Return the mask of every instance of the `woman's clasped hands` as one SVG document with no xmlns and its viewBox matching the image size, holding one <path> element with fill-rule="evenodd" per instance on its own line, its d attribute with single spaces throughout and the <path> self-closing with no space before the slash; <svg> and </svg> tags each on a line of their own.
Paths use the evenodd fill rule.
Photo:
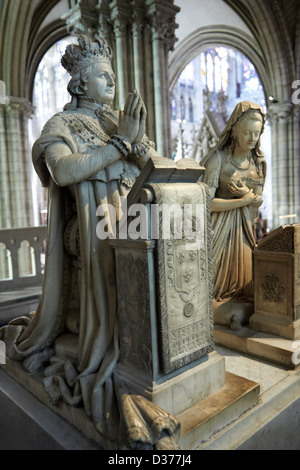
<svg viewBox="0 0 300 470">
<path fill-rule="evenodd" d="M 245 201 L 245 205 L 252 205 L 258 208 L 261 204 L 261 198 L 256 194 L 255 194 L 253 189 L 249 189 L 247 185 L 245 184 L 239 179 L 236 183 L 232 183 L 234 182 L 229 183 L 228 187 L 232 194 L 237 198 L 241 198 Z"/>
</svg>

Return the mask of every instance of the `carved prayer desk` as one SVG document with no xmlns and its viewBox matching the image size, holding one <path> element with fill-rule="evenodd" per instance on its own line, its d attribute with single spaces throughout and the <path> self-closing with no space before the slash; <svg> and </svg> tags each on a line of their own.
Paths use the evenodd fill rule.
<svg viewBox="0 0 300 470">
<path fill-rule="evenodd" d="M 173 414 L 177 414 L 223 386 L 225 382 L 224 360 L 214 349 L 212 300 L 213 286 L 213 276 L 211 266 L 211 237 L 209 207 L 210 195 L 207 185 L 198 182 L 203 170 L 194 160 L 185 159 L 175 164 L 172 160 L 158 158 L 149 161 L 129 194 L 124 218 L 119 222 L 118 239 L 110 241 L 115 248 L 118 297 L 118 310 L 120 326 L 120 360 L 117 369 L 133 391 L 143 395 Z"/>
<path fill-rule="evenodd" d="M 273 231 L 259 242 L 258 246 L 254 251 L 254 285 L 255 313 L 250 319 L 250 327 L 255 330 L 276 335 L 285 338 L 294 340 L 300 336 L 300 225 L 293 225 L 289 226 L 283 226 Z"/>
</svg>

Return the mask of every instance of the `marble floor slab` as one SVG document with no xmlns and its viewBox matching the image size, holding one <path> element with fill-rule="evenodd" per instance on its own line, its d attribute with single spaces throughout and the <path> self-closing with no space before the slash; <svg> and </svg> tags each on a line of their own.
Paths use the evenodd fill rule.
<svg viewBox="0 0 300 470">
<path fill-rule="evenodd" d="M 289 370 L 283 367 L 249 357 L 243 354 L 226 348 L 221 346 L 216 346 L 216 350 L 225 358 L 225 368 L 227 372 L 233 373 L 252 381 L 259 383 L 261 390 L 261 394 L 265 392 L 284 379 L 290 374 Z"/>
</svg>

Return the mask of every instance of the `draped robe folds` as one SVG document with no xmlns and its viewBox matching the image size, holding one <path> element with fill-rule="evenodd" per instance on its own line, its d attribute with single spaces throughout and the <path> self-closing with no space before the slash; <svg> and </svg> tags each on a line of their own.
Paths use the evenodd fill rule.
<svg viewBox="0 0 300 470">
<path fill-rule="evenodd" d="M 6 342 L 8 357 L 28 365 L 37 352 L 47 351 L 51 364 L 45 369 L 44 385 L 53 403 L 62 399 L 71 405 L 83 405 L 87 414 L 93 420 L 98 431 L 108 440 L 116 441 L 121 448 L 178 448 L 180 425 L 175 418 L 142 397 L 131 394 L 124 389 L 116 371 L 119 353 L 117 303 L 114 253 L 107 239 L 101 241 L 96 234 L 97 217 L 95 212 L 100 204 L 113 204 L 121 216 L 120 196 L 126 196 L 140 171 L 137 158 L 116 161 L 85 180 L 81 180 L 80 175 L 86 164 L 85 157 L 89 152 L 105 145 L 112 134 L 117 132 L 118 113 L 109 110 L 98 118 L 91 109 L 78 109 L 71 111 L 65 111 L 52 117 L 44 127 L 42 134 L 33 147 L 33 163 L 43 185 L 48 187 L 48 227 L 45 269 L 41 300 L 35 315 L 30 322 L 25 317 L 13 320 L 10 325 L 0 328 L 0 338 Z M 54 356 L 52 347 L 57 339 L 66 332 L 66 317 L 71 308 L 76 289 L 74 291 L 74 275 L 80 271 L 79 284 L 79 312 L 78 360 L 74 361 Z M 44 154 L 55 142 L 69 146 L 70 154 L 82 155 L 78 168 L 70 158 L 70 171 L 77 182 L 69 186 L 59 187 L 51 177 L 51 163 L 47 167 Z M 67 225 L 73 216 L 77 218 L 79 234 L 79 253 L 77 257 L 68 254 L 65 244 L 65 233 Z M 53 157 L 53 164 L 58 164 Z"/>
<path fill-rule="evenodd" d="M 246 206 L 219 212 L 212 212 L 211 217 L 213 236 L 213 247 L 212 261 L 214 272 L 214 299 L 220 301 L 235 298 L 251 299 L 253 295 L 252 274 L 252 253 L 256 243 L 253 230 L 253 224 L 258 211 L 257 208 Z M 206 171 L 202 180 L 212 188 L 216 189 L 215 197 L 223 199 L 233 199 L 232 193 L 227 189 L 230 182 L 237 184 L 241 179 L 249 188 L 262 195 L 264 180 L 263 173 L 264 163 L 255 163 L 254 154 L 249 169 L 241 170 L 234 168 L 228 159 L 227 150 L 218 150 L 206 165 Z M 261 165 L 260 170 L 257 165 Z"/>
<path fill-rule="evenodd" d="M 214 298 L 217 302 L 232 299 L 253 299 L 252 266 L 252 253 L 256 243 L 253 230 L 253 224 L 258 212 L 257 208 L 249 206 L 212 213 L 211 218 L 213 234 L 213 246 L 212 261 L 214 272 Z M 266 176 L 266 163 L 260 148 L 260 139 L 251 153 L 250 166 L 245 170 L 236 168 L 232 165 L 230 155 L 232 151 L 232 132 L 234 127 L 243 114 L 250 110 L 258 111 L 262 118 L 262 124 L 261 135 L 264 131 L 265 117 L 262 109 L 258 104 L 246 101 L 239 102 L 230 117 L 222 133 L 216 146 L 205 155 L 200 164 L 206 169 L 203 180 L 210 187 L 216 190 L 214 197 L 224 199 L 234 199 L 227 185 L 232 182 L 237 184 L 239 179 L 257 194 L 262 195 Z"/>
</svg>

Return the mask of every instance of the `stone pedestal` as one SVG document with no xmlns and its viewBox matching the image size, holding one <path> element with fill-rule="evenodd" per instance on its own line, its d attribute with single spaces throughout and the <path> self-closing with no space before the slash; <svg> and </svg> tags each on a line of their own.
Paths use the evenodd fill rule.
<svg viewBox="0 0 300 470">
<path fill-rule="evenodd" d="M 278 336 L 284 338 L 294 340 L 300 337 L 300 225 L 294 225 L 292 226 L 283 226 L 274 231 L 262 240 L 254 251 L 254 289 L 255 313 L 250 319 L 250 327 L 254 330 Z"/>
<path fill-rule="evenodd" d="M 299 368 L 300 362 L 299 356 L 300 350 L 298 342 L 266 333 L 262 333 L 249 328 L 250 327 L 243 327 L 238 331 L 233 331 L 229 328 L 224 326 L 216 325 L 214 333 L 216 345 L 218 344 L 231 349 L 260 359 L 266 361 L 277 364 L 288 369 L 295 369 Z"/>
<path fill-rule="evenodd" d="M 226 387 L 225 360 L 214 349 L 212 298 L 211 239 L 209 211 L 209 193 L 206 185 L 197 182 L 203 169 L 195 162 L 184 160 L 178 163 L 158 158 L 149 161 L 129 194 L 125 214 L 129 215 L 121 220 L 117 231 L 119 238 L 110 241 L 115 250 L 118 298 L 118 311 L 120 326 L 120 358 L 117 371 L 131 392 L 141 395 L 176 416 L 222 390 Z M 249 403 L 243 401 L 244 411 L 257 403 L 257 394 L 252 394 Z M 226 406 L 217 404 L 218 412 Z M 254 388 L 260 389 L 256 383 Z"/>
<path fill-rule="evenodd" d="M 231 373 L 226 373 L 226 384 L 222 389 L 177 416 L 181 424 L 181 436 L 179 442 L 181 450 L 299 450 L 299 421 L 300 401 L 299 397 L 300 371 L 288 371 L 245 357 L 222 348 L 229 370 L 235 370 L 251 380 L 243 379 Z M 115 452 L 121 450 L 104 442 L 89 419 L 80 407 L 73 408 L 65 404 L 59 407 L 52 407 L 42 384 L 38 382 L 38 373 L 30 377 L 18 364 L 9 362 L 5 365 L 0 366 L 0 450 L 92 450 L 111 449 Z M 257 385 L 253 381 L 262 380 L 262 387 L 259 403 L 251 408 L 251 404 L 258 392 Z M 20 386 L 15 379 L 24 384 Z M 243 414 L 245 408 L 250 410 Z M 14 380 L 8 374 L 13 374 Z M 73 426 L 67 422 L 72 421 Z M 28 392 L 24 387 L 33 392 Z"/>
<path fill-rule="evenodd" d="M 126 200 L 127 208 L 116 230 L 118 237 L 110 240 L 115 252 L 117 281 L 120 355 L 116 368 L 125 391 L 131 394 L 140 395 L 177 417 L 182 427 L 182 446 L 186 449 L 193 449 L 257 404 L 260 388 L 258 384 L 235 375 L 226 375 L 224 358 L 214 350 L 212 299 L 211 238 L 209 219 L 209 192 L 207 186 L 197 182 L 203 169 L 192 161 L 175 162 L 160 157 L 149 160 Z M 90 439 L 106 449 L 117 449 L 119 442 L 112 442 L 100 434 L 83 407 L 68 406 L 65 402 L 56 407 L 49 402 L 49 397 L 43 385 L 43 371 L 29 375 L 20 364 L 7 360 L 5 371 Z M 76 335 L 58 338 L 54 347 L 57 354 L 77 357 L 76 350 L 78 343 Z"/>
<path fill-rule="evenodd" d="M 250 317 L 249 325 L 236 332 L 219 325 L 215 325 L 215 340 L 217 344 L 272 362 L 291 369 L 299 368 L 299 360 L 297 355 L 299 351 L 298 339 L 300 338 L 300 225 L 279 227 L 259 242 L 258 246 L 254 251 L 254 314 Z"/>
<path fill-rule="evenodd" d="M 130 389 L 143 396 L 163 409 L 176 416 L 184 411 L 191 406 L 199 402 L 205 398 L 218 391 L 225 385 L 225 365 L 224 358 L 215 351 L 214 351 L 205 358 L 189 365 L 178 370 L 176 374 L 169 374 L 158 379 L 150 379 L 149 376 L 141 374 L 140 372 L 129 367 L 125 367 L 121 362 L 118 366 L 118 370 L 119 374 Z"/>
</svg>

